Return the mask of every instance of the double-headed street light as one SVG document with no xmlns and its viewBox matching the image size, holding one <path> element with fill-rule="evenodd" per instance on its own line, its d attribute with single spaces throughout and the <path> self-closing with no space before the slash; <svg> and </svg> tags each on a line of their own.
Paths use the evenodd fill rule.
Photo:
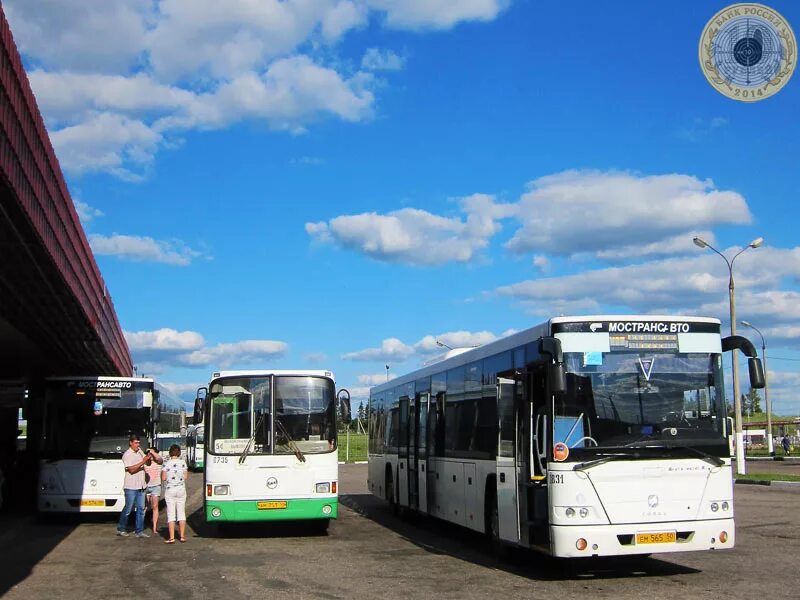
<svg viewBox="0 0 800 600">
<path fill-rule="evenodd" d="M 731 350 L 732 358 L 732 371 L 735 418 L 737 472 L 745 475 L 745 453 L 742 429 L 742 407 L 739 383 L 737 349 Z M 708 248 L 723 258 L 729 270 L 729 292 L 730 326 L 731 337 L 736 334 L 735 299 L 735 289 L 733 273 L 733 265 L 736 258 L 750 248 L 757 248 L 763 244 L 763 238 L 761 237 L 755 239 L 733 256 L 731 260 L 700 237 L 693 237 L 694 244 L 701 248 Z"/>
<path fill-rule="evenodd" d="M 768 449 L 770 456 L 774 456 L 774 451 L 772 429 L 771 407 L 768 394 L 768 381 L 767 358 L 765 340 L 761 331 L 745 319 L 739 322 L 745 326 L 751 328 L 757 332 L 761 338 L 762 344 L 762 359 L 764 367 L 764 390 L 765 406 L 767 414 L 767 429 Z"/>
</svg>

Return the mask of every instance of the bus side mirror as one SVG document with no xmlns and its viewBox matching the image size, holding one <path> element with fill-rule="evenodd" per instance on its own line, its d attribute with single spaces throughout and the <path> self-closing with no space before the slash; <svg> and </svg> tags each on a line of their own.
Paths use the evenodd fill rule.
<svg viewBox="0 0 800 600">
<path fill-rule="evenodd" d="M 201 398 L 196 398 L 193 411 L 193 424 L 197 425 L 203 422 L 203 404 Z"/>
<path fill-rule="evenodd" d="M 761 360 L 757 358 L 752 357 L 748 359 L 748 363 L 750 382 L 751 388 L 761 389 L 765 387 L 765 377 Z"/>
<path fill-rule="evenodd" d="M 556 394 L 564 393 L 567 389 L 566 376 L 566 371 L 563 363 L 550 364 L 550 371 L 549 369 L 550 389 L 551 393 Z"/>
<path fill-rule="evenodd" d="M 153 404 L 152 409 L 152 414 L 151 419 L 153 423 L 158 423 L 160 420 L 160 416 L 161 408 L 159 398 L 156 398 Z"/>
<path fill-rule="evenodd" d="M 348 390 L 342 387 L 337 394 L 340 415 L 341 421 L 345 424 L 350 424 L 352 420 L 350 398 L 350 394 Z"/>
<path fill-rule="evenodd" d="M 207 387 L 200 387 L 197 391 L 193 412 L 193 423 L 196 425 L 203 423 L 204 409 L 204 402 L 208 392 Z"/>
</svg>

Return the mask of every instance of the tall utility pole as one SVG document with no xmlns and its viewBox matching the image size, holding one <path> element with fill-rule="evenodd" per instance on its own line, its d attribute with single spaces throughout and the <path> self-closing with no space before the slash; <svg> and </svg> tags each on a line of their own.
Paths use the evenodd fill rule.
<svg viewBox="0 0 800 600">
<path fill-rule="evenodd" d="M 738 351 L 734 348 L 731 352 L 735 419 L 736 443 L 736 454 L 737 472 L 744 475 L 746 471 L 745 462 L 744 438 L 742 428 L 742 404 L 740 392 L 738 360 Z M 735 287 L 733 273 L 733 263 L 738 256 L 750 248 L 757 248 L 763 244 L 763 238 L 758 237 L 733 256 L 730 262 L 727 257 L 700 237 L 696 237 L 692 239 L 694 244 L 701 248 L 708 248 L 724 259 L 729 271 L 729 292 L 730 326 L 731 337 L 736 335 Z"/>
</svg>

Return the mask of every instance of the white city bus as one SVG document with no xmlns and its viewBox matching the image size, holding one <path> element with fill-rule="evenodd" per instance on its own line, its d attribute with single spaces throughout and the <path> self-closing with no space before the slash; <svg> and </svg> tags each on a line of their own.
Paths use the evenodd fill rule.
<svg viewBox="0 0 800 600">
<path fill-rule="evenodd" d="M 277 370 L 273 371 L 231 371 L 214 373 L 202 400 L 199 391 L 194 412 L 196 422 L 203 422 L 208 430 L 204 464 L 204 514 L 209 523 L 243 521 L 310 520 L 321 530 L 327 529 L 330 519 L 337 518 L 338 466 L 336 428 L 337 400 L 333 375 L 330 371 L 300 370 Z M 341 404 L 344 421 L 349 421 L 349 395 Z"/>
<path fill-rule="evenodd" d="M 186 450 L 187 464 L 190 470 L 202 470 L 204 466 L 204 426 L 201 422 L 200 424 L 189 425 L 186 437 Z"/>
<path fill-rule="evenodd" d="M 730 548 L 734 545 L 732 468 L 728 438 L 731 434 L 723 387 L 723 352 L 740 347 L 750 358 L 751 386 L 763 388 L 763 371 L 750 341 L 738 336 L 721 339 L 718 319 L 666 316 L 555 317 L 542 324 L 477 348 L 451 353 L 441 361 L 371 389 L 369 408 L 369 490 L 398 508 L 420 512 L 485 533 L 496 548 L 519 547 L 537 549 L 559 557 L 601 556 Z"/>
<path fill-rule="evenodd" d="M 151 379 L 96 376 L 51 378 L 46 380 L 44 401 L 36 409 L 42 435 L 32 442 L 39 446 L 38 509 L 41 513 L 68 512 L 120 512 L 124 506 L 122 454 L 129 448 L 128 437 L 133 433 L 140 435 L 143 450 L 150 446 L 160 427 L 171 428 L 180 420 L 183 404 Z"/>
</svg>

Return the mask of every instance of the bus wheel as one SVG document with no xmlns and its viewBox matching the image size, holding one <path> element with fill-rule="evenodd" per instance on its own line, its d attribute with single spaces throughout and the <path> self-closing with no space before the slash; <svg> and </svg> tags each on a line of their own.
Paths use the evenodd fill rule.
<svg viewBox="0 0 800 600">
<path fill-rule="evenodd" d="M 385 485 L 386 495 L 392 514 L 397 515 L 399 511 L 398 503 L 396 502 L 394 488 L 394 483 L 392 475 L 391 470 L 387 470 L 386 477 Z"/>
<path fill-rule="evenodd" d="M 485 532 L 492 554 L 498 558 L 505 558 L 507 554 L 508 548 L 501 540 L 499 536 L 499 517 L 496 496 L 496 491 L 492 488 L 487 493 L 485 521 Z"/>
</svg>

